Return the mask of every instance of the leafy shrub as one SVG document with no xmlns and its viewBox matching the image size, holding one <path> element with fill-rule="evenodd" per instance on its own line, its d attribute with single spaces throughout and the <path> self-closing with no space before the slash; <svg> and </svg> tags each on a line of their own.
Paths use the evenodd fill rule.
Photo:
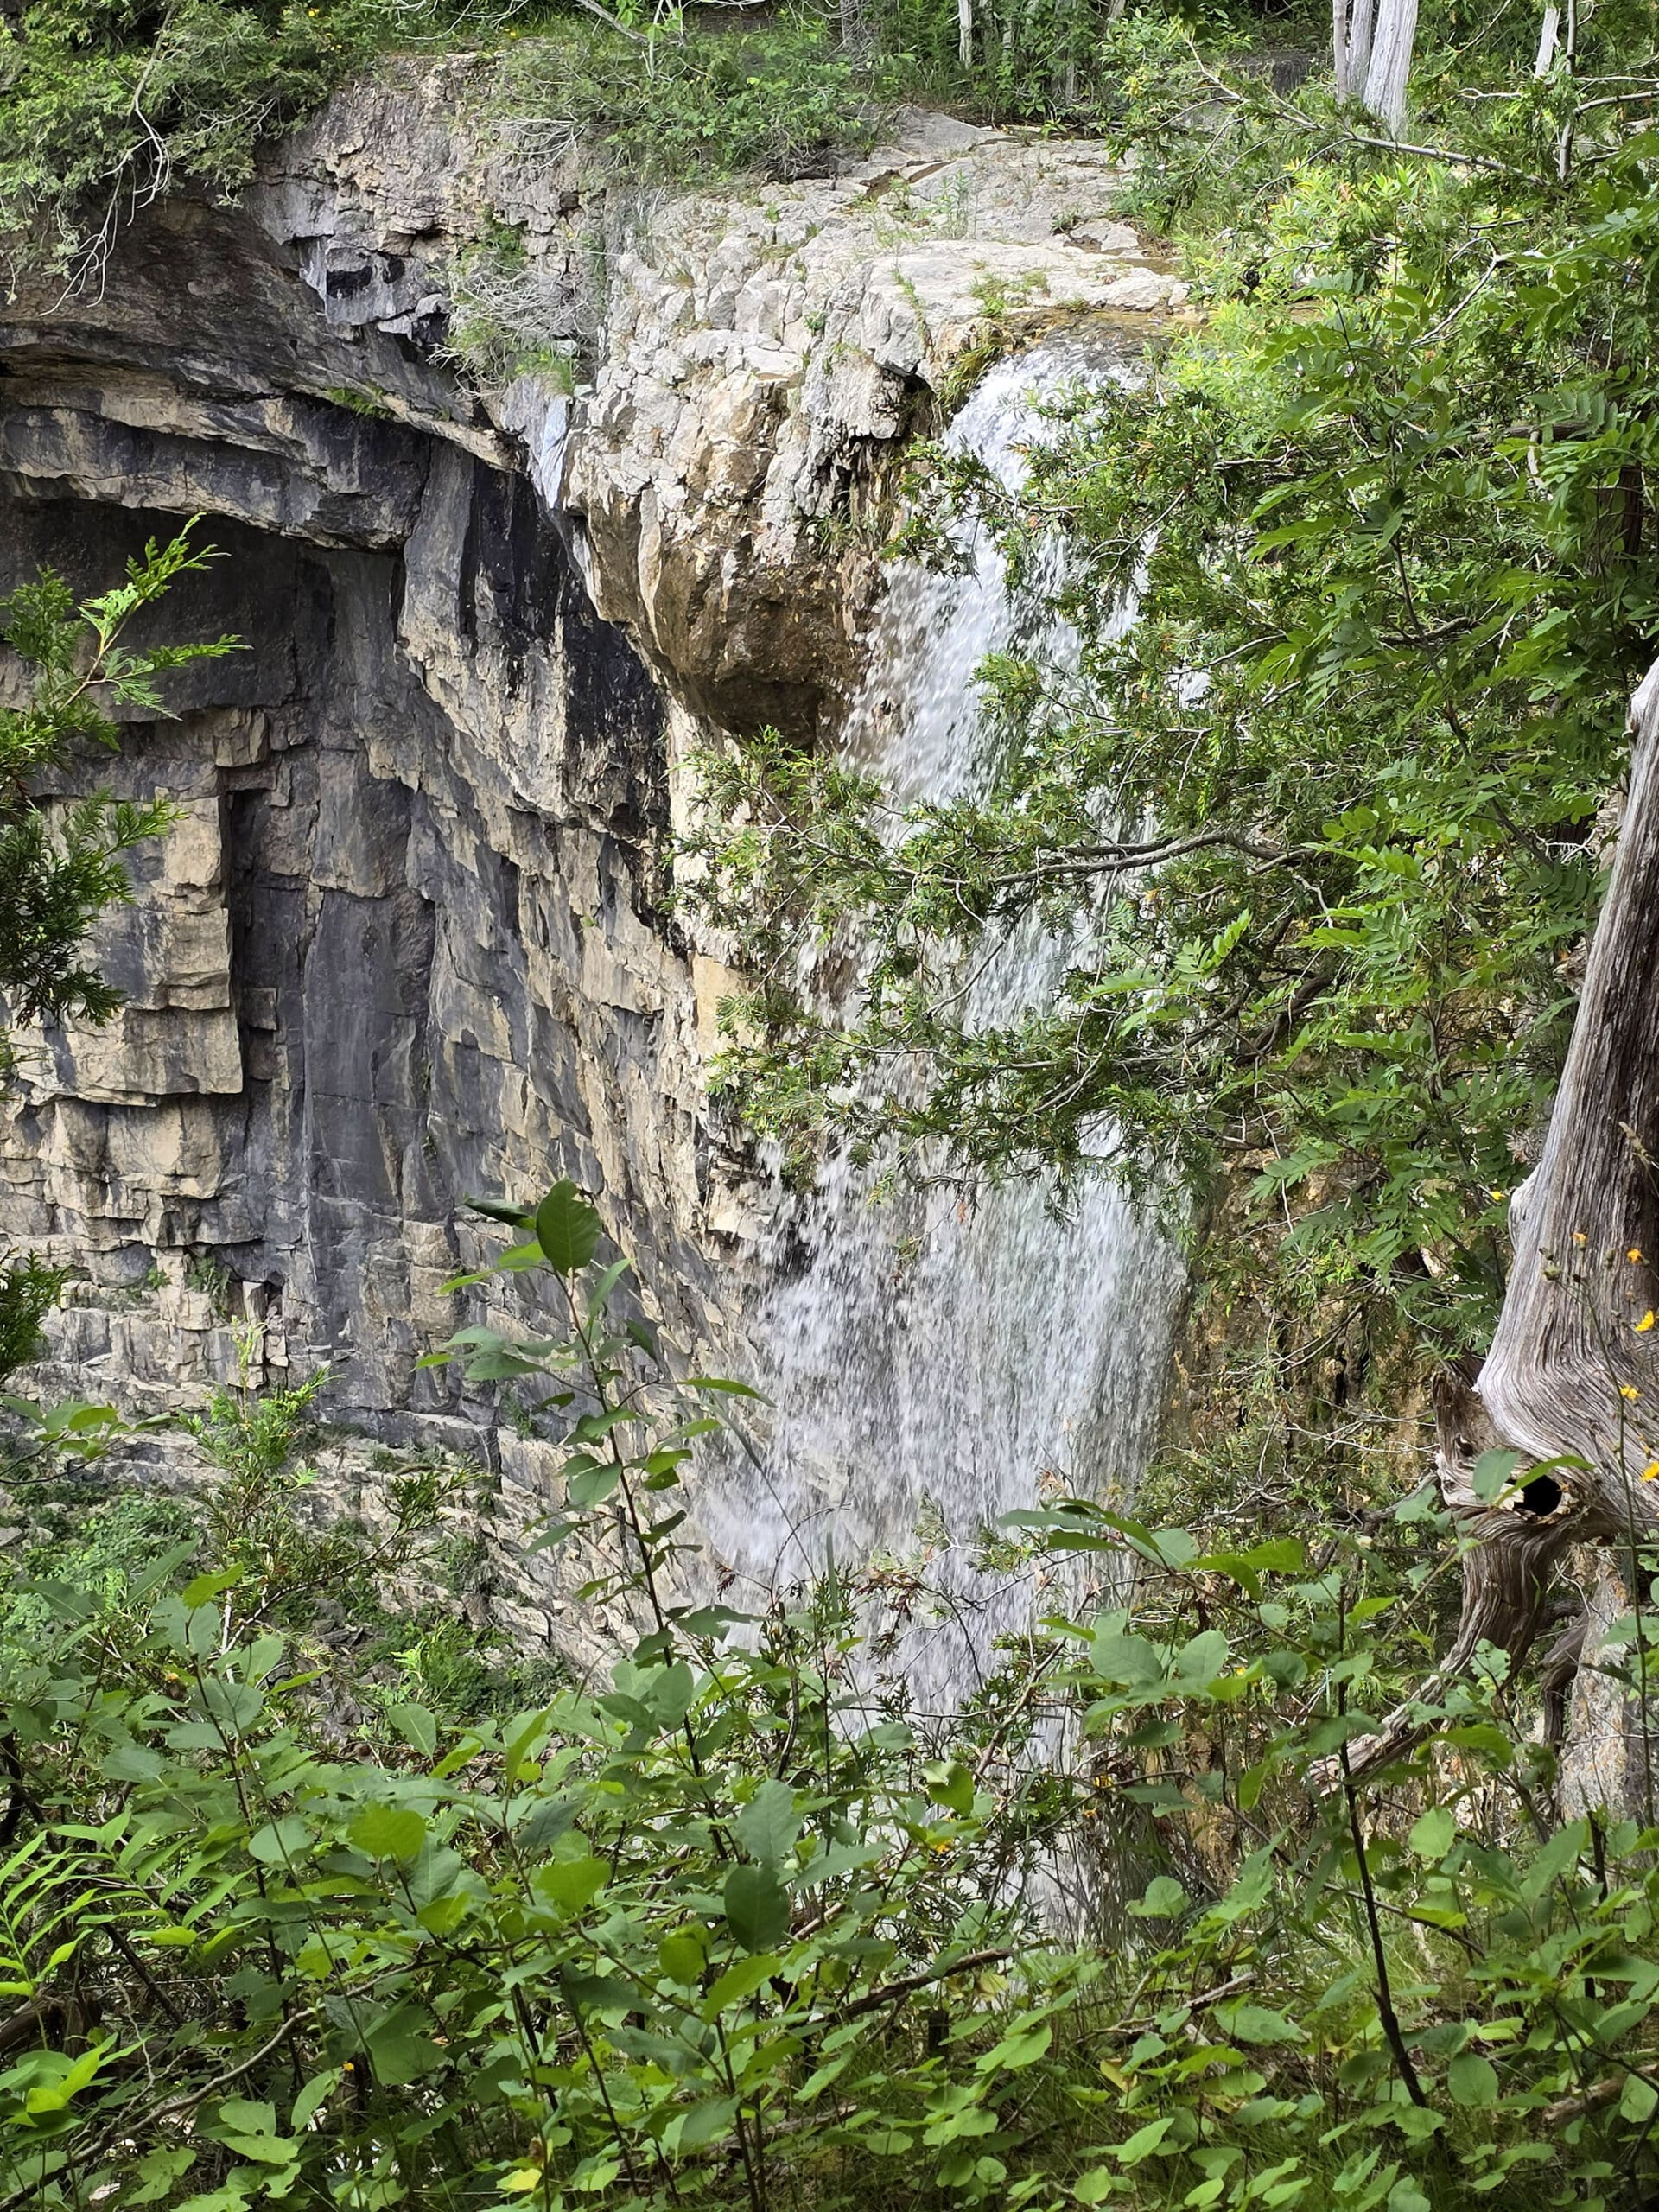
<svg viewBox="0 0 1659 2212">
<path fill-rule="evenodd" d="M 1659 2089 L 1658 1834 L 1650 1812 L 1549 1821 L 1554 1756 L 1496 1665 L 1426 1710 L 1441 1743 L 1379 1790 L 1306 1788 L 1419 1670 L 1422 1628 L 1447 1561 L 1445 1525 L 1421 1498 L 1371 1533 L 1218 1542 L 1064 1499 L 1015 1518 L 1010 1541 L 1040 1557 L 1095 1559 L 1124 1595 L 1090 1618 L 1044 1623 L 970 1713 L 938 1725 L 884 1709 L 861 1668 L 855 1586 L 832 1576 L 747 1618 L 686 1590 L 685 1476 L 734 1385 L 672 1373 L 658 1335 L 619 1302 L 625 1264 L 601 1259 L 598 1217 L 567 1184 L 522 1216 L 502 1274 L 550 1275 L 568 1325 L 532 1337 L 471 1325 L 437 1356 L 516 1389 L 564 1446 L 558 1505 L 538 1540 L 592 1566 L 575 1603 L 635 1623 L 607 1675 L 500 1719 L 399 1698 L 364 1703 L 349 1733 L 305 1659 L 307 1572 L 230 1532 L 227 1566 L 162 1554 L 119 1586 L 41 1583 L 24 1637 L 0 1620 L 0 1762 L 10 1784 L 0 1911 L 13 2013 L 1 2024 L 0 2170 L 12 2204 L 131 2203 L 221 2212 L 274 2202 L 352 2208 L 744 2206 L 1316 2206 L 1373 2212 L 1473 2206 L 1499 2189 L 1515 2206 L 1631 2206 L 1650 2178 Z M 265 1498 L 305 1407 L 218 1408 L 230 1494 Z M 1109 1942 L 1058 1948 L 1030 1876 L 1084 1865 Z M 1626 1695 L 1640 1690 L 1650 1627 L 1638 1611 L 1603 1658 Z M 1034 1781 L 1013 1752 L 1035 1724 L 1076 1754 Z M 1132 1834 L 1142 1867 L 1128 1891 L 1109 1887 Z"/>
<path fill-rule="evenodd" d="M 808 15 L 793 15 L 763 30 L 691 30 L 680 37 L 656 39 L 647 54 L 635 41 L 588 22 L 550 29 L 507 48 L 497 67 L 492 98 L 504 115 L 535 115 L 543 133 L 552 121 L 601 138 L 610 158 L 625 173 L 656 181 L 683 181 L 751 172 L 785 179 L 819 172 L 832 153 L 874 143 L 883 111 L 862 67 L 834 43 L 828 24 Z"/>
<path fill-rule="evenodd" d="M 197 181 L 216 193 L 232 191 L 249 176 L 257 144 L 308 111 L 385 41 L 399 12 L 385 0 L 282 0 L 275 6 L 236 5 L 235 0 L 181 0 L 175 5 L 129 5 L 126 0 L 35 0 L 17 16 L 0 18 L 0 238 L 11 232 L 13 261 L 86 276 L 99 265 L 121 224 L 175 182 Z"/>
</svg>

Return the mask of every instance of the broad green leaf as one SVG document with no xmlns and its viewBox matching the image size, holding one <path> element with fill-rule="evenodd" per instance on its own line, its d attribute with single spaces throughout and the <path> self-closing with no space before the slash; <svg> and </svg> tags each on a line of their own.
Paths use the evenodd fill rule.
<svg viewBox="0 0 1659 2212">
<path fill-rule="evenodd" d="M 1425 1811 L 1414 1824 L 1408 1837 L 1409 1848 L 1421 1859 L 1437 1862 L 1445 1857 L 1455 1839 L 1456 1828 L 1454 1815 L 1449 1808 L 1439 1807 Z"/>
<path fill-rule="evenodd" d="M 1659 2090 L 1641 2075 L 1631 2072 L 1624 2080 L 1618 2103 L 1619 2115 L 1626 2120 L 1639 2125 L 1644 2125 L 1659 2107 Z"/>
<path fill-rule="evenodd" d="M 1303 2034 L 1277 2011 L 1253 2003 L 1242 2003 L 1217 2008 L 1217 2017 L 1226 2035 L 1233 2040 L 1261 2046 L 1305 2041 Z"/>
<path fill-rule="evenodd" d="M 960 1759 L 929 1761 L 922 1770 L 931 1798 L 961 1816 L 972 1811 L 976 1788 L 972 1772 Z"/>
<path fill-rule="evenodd" d="M 608 1862 L 599 1857 L 590 1855 L 570 1859 L 555 1859 L 545 1863 L 532 1875 L 532 1888 L 564 1912 L 574 1913 L 583 1910 L 604 1886 L 609 1872 Z"/>
<path fill-rule="evenodd" d="M 1171 2115 L 1150 2121 L 1136 2131 L 1122 2145 L 1116 2146 L 1115 2155 L 1125 2166 L 1133 2166 L 1159 2152 L 1174 2123 Z"/>
<path fill-rule="evenodd" d="M 180 1593 L 180 1601 L 188 1611 L 192 1611 L 240 1583 L 244 1577 L 245 1569 L 239 1567 L 222 1572 L 202 1573 L 192 1580 Z"/>
<path fill-rule="evenodd" d="M 1491 2063 L 1478 2052 L 1464 2051 L 1452 2058 L 1447 2069 L 1447 2088 L 1454 2104 L 1472 2108 L 1487 2108 L 1496 2104 L 1499 2092 L 1498 2076 Z"/>
<path fill-rule="evenodd" d="M 728 2007 L 752 1996 L 777 1970 L 781 1961 L 776 1955 L 760 1954 L 735 1962 L 715 1980 L 703 1999 L 701 2010 L 703 2019 L 712 2021 Z"/>
<path fill-rule="evenodd" d="M 427 1834 L 427 1823 L 419 1813 L 410 1808 L 378 1802 L 364 1807 L 352 1821 L 348 1832 L 352 1843 L 359 1850 L 377 1859 L 393 1859 L 406 1865 L 413 1861 L 419 1853 Z"/>
<path fill-rule="evenodd" d="M 1431 2201 L 1414 2181 L 1408 2177 L 1395 2183 L 1387 2199 L 1388 2212 L 1434 2212 Z"/>
<path fill-rule="evenodd" d="M 658 1942 L 658 1962 L 664 1975 L 683 1986 L 694 1986 L 701 1978 L 707 1959 L 706 1939 L 702 1929 L 689 1923 L 664 1936 Z"/>
<path fill-rule="evenodd" d="M 35 2056 L 36 2072 L 44 2072 L 49 2076 L 27 2089 L 24 2099 L 25 2111 L 35 2116 L 64 2111 L 74 2097 L 92 2082 L 106 2059 L 119 2056 L 112 2044 L 96 2047 L 75 2058 L 56 2052 L 43 2052 Z"/>
<path fill-rule="evenodd" d="M 387 1707 L 387 1718 L 408 1743 L 423 1756 L 429 1757 L 435 1750 L 438 1736 L 437 1721 L 428 1709 L 417 1704 L 401 1702 Z"/>
<path fill-rule="evenodd" d="M 325 2069 L 307 2081 L 296 2098 L 289 2119 L 289 2129 L 296 2136 L 303 2133 L 312 2119 L 330 2096 L 342 2078 L 341 2069 L 336 2067 Z"/>
<path fill-rule="evenodd" d="M 790 1784 L 775 1777 L 764 1782 L 750 1801 L 739 1810 L 733 1823 L 739 1840 L 754 1859 L 774 1869 L 791 1856 L 803 1821 L 795 1807 L 795 1794 Z"/>
<path fill-rule="evenodd" d="M 1493 1504 L 1514 1486 L 1525 1455 L 1521 1452 L 1508 1448 L 1493 1448 L 1481 1452 L 1475 1461 L 1471 1471 L 1471 1482 L 1476 1496 L 1484 1504 Z"/>
<path fill-rule="evenodd" d="M 124 2191 L 119 2201 L 123 2207 L 145 2205 L 171 2196 L 174 2185 L 194 2164 L 197 2154 L 194 2145 L 152 2150 L 138 2159 L 135 2172 L 141 2186 Z"/>
<path fill-rule="evenodd" d="M 601 1228 L 599 1213 L 567 1178 L 554 1185 L 538 1205 L 535 1217 L 537 1239 L 550 1266 L 563 1275 L 576 1274 L 594 1259 Z"/>
<path fill-rule="evenodd" d="M 725 1915 L 735 1939 L 747 1950 L 757 1953 L 767 1951 L 785 1936 L 789 1924 L 789 1898 L 776 1873 L 768 1866 L 740 1865 L 731 1867 L 724 1882 L 723 1898 Z"/>
<path fill-rule="evenodd" d="M 699 2148 L 728 2133 L 738 2109 L 735 2098 L 708 2098 L 692 2107 L 677 2125 L 677 2143 L 681 2149 Z"/>
<path fill-rule="evenodd" d="M 1187 1902 L 1185 1891 L 1179 1880 L 1168 1876 L 1158 1876 L 1150 1883 L 1141 1900 L 1128 1906 L 1128 1910 L 1135 1916 L 1154 1919 L 1169 1919 L 1179 1916 Z"/>
<path fill-rule="evenodd" d="M 378 2081 L 385 2087 L 399 2087 L 419 2078 L 447 2063 L 447 2053 L 431 2039 L 428 2018 L 418 2005 L 410 2003 L 392 2007 L 366 2029 L 365 2038 Z"/>
<path fill-rule="evenodd" d="M 302 1816 L 291 1813 L 261 1827 L 250 1837 L 248 1848 L 251 1856 L 264 1865 L 283 1866 L 306 1851 L 311 1840 L 309 1827 Z"/>
<path fill-rule="evenodd" d="M 1047 2052 L 1052 2042 L 1053 2031 L 1051 2022 L 1043 2021 L 1016 2028 L 1007 2034 L 977 2063 L 981 2069 L 987 2072 L 1001 2068 L 1019 2071 L 1035 2063 Z"/>
</svg>

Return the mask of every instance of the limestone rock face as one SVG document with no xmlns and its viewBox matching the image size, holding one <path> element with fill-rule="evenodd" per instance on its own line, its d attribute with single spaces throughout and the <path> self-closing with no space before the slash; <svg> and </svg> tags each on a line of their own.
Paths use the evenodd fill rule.
<svg viewBox="0 0 1659 2212">
<path fill-rule="evenodd" d="M 623 623 L 671 695 L 714 727 L 741 731 L 767 721 L 809 737 L 829 723 L 857 665 L 858 615 L 874 577 L 873 549 L 860 533 L 956 363 L 995 328 L 1005 345 L 1076 315 L 1145 317 L 1180 308 L 1183 288 L 1150 264 L 1132 229 L 1103 219 L 1117 175 L 1100 146 L 1023 140 L 916 111 L 900 115 L 893 143 L 834 175 L 724 193 L 627 194 L 594 184 L 591 156 L 492 121 L 461 62 L 388 80 L 339 100 L 276 154 L 247 211 L 270 235 L 293 246 L 334 331 L 431 340 L 444 328 L 457 288 L 512 335 L 525 358 L 569 346 L 580 382 L 569 398 L 529 373 L 493 394 L 494 417 L 524 440 L 526 465 L 545 502 L 576 520 L 599 611 Z M 489 241 L 505 229 L 515 242 L 509 264 L 493 269 Z"/>
<path fill-rule="evenodd" d="M 0 1138 L 0 1229 L 13 1246 L 84 1261 L 92 1273 L 57 1324 L 54 1383 L 156 1408 L 229 1377 L 334 1368 L 333 1416 L 388 1437 L 411 1427 L 473 1442 L 484 1410 L 416 1360 L 457 1318 L 441 1286 L 496 1242 L 467 1224 L 467 1193 L 532 1195 L 563 1172 L 595 1192 L 653 1302 L 691 1338 L 716 1341 L 740 1302 L 766 1185 L 705 1084 L 726 948 L 690 938 L 666 904 L 665 851 L 677 762 L 693 742 L 772 721 L 804 738 L 827 732 L 858 666 L 859 619 L 876 576 L 869 524 L 957 363 L 1068 317 L 1113 321 L 1179 309 L 1179 291 L 1103 213 L 1111 177 L 1098 148 L 1020 143 L 936 118 L 907 118 L 894 145 L 837 175 L 739 194 L 625 200 L 567 149 L 544 156 L 468 115 L 466 70 L 448 62 L 352 92 L 277 151 L 238 208 L 165 202 L 124 237 L 97 296 L 21 296 L 0 308 L 0 591 L 48 561 L 86 589 L 192 512 L 226 556 L 159 610 L 165 635 L 241 634 L 246 652 L 181 671 L 169 695 L 178 719 L 131 728 L 123 753 L 62 782 L 173 800 L 176 826 L 137 862 L 133 906 L 111 919 L 102 952 L 128 1003 L 107 1028 L 42 1036 Z M 493 296 L 524 356 L 486 387 L 459 374 L 444 348 L 486 239 L 505 224 L 523 247 Z"/>
</svg>

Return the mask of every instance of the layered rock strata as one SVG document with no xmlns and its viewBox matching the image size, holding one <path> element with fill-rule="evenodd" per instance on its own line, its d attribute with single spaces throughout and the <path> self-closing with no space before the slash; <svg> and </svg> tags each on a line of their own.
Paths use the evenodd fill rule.
<svg viewBox="0 0 1659 2212">
<path fill-rule="evenodd" d="M 123 238 L 97 296 L 22 296 L 0 312 L 0 589 L 48 560 L 88 588 L 192 512 L 226 557 L 164 609 L 173 634 L 238 632 L 249 649 L 179 678 L 176 721 L 138 728 L 102 780 L 176 802 L 177 827 L 138 863 L 134 906 L 109 925 L 107 961 L 129 1003 L 109 1029 L 43 1038 L 0 1152 L 0 1229 L 15 1245 L 82 1260 L 92 1276 L 56 1325 L 54 1384 L 156 1408 L 224 1379 L 334 1368 L 332 1413 L 373 1434 L 474 1436 L 481 1411 L 414 1361 L 456 1318 L 442 1283 L 481 1249 L 461 1205 L 468 1192 L 531 1192 L 563 1171 L 595 1192 L 657 1305 L 692 1338 L 717 1340 L 742 1297 L 766 1185 L 704 1080 L 723 948 L 691 938 L 666 901 L 665 845 L 686 751 L 771 721 L 806 741 L 827 735 L 859 664 L 860 620 L 876 581 L 872 539 L 909 441 L 984 346 L 1077 316 L 1124 329 L 1179 308 L 1179 290 L 1104 214 L 1113 179 L 1098 148 L 1024 142 L 912 117 L 896 144 L 836 175 L 728 195 L 623 196 L 573 147 L 537 148 L 470 106 L 467 67 L 449 62 L 354 91 L 276 152 L 238 208 L 165 202 Z M 454 361 L 459 294 L 476 351 L 485 309 L 496 320 L 495 375 L 482 387 Z"/>
</svg>

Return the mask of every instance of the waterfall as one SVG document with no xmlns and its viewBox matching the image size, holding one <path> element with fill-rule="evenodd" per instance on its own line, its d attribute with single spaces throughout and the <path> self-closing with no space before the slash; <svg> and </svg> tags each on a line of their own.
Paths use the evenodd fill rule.
<svg viewBox="0 0 1659 2212">
<path fill-rule="evenodd" d="M 941 1185 L 877 1198 L 877 1169 L 857 1165 L 844 1148 L 829 1161 L 810 1196 L 782 1210 L 777 1272 L 751 1319 L 753 1370 L 774 1408 L 760 1465 L 734 1472 L 712 1499 L 709 1533 L 728 1563 L 762 1581 L 791 1580 L 831 1552 L 843 1567 L 925 1554 L 925 1579 L 943 1608 L 921 1605 L 905 1639 L 904 1666 L 912 1698 L 947 1705 L 973 1689 L 995 1636 L 1029 1618 L 1030 1583 L 1001 1584 L 973 1570 L 979 1533 L 1048 1490 L 1123 1499 L 1131 1493 L 1153 1440 L 1180 1274 L 1169 1243 L 1122 1191 L 1103 1177 L 1089 1178 L 1062 1218 L 1040 1174 L 986 1185 L 969 1198 Z M 975 672 L 987 653 L 1015 647 L 1065 671 L 1075 641 L 1050 613 L 1014 594 L 988 534 L 961 524 L 962 572 L 895 563 L 878 610 L 868 673 L 843 734 L 848 753 L 879 773 L 899 804 L 970 791 L 990 770 Z M 1007 360 L 990 372 L 950 427 L 947 445 L 976 456 L 1012 487 L 1022 476 L 1022 447 L 1041 433 L 1040 395 L 1102 367 L 1074 345 L 1057 343 Z M 1067 948 L 1031 927 L 1014 933 L 976 977 L 967 1006 L 970 1023 L 1033 1003 L 1065 973 Z"/>
</svg>

